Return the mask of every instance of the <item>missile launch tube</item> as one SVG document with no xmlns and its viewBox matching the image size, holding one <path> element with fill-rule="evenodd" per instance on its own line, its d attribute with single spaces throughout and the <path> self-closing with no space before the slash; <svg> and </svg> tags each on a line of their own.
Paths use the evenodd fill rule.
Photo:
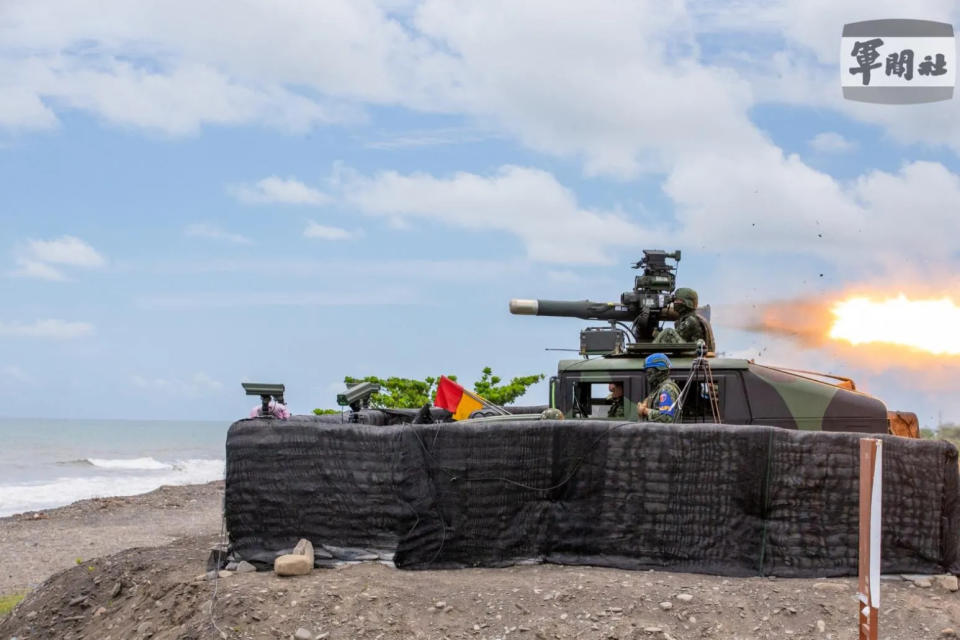
<svg viewBox="0 0 960 640">
<path fill-rule="evenodd" d="M 636 317 L 636 313 L 620 303 L 604 302 L 595 302 L 587 300 L 579 301 L 512 299 L 509 304 L 510 312 L 516 315 L 529 315 L 563 317 L 572 317 L 590 320 L 610 320 L 630 322 Z"/>
</svg>

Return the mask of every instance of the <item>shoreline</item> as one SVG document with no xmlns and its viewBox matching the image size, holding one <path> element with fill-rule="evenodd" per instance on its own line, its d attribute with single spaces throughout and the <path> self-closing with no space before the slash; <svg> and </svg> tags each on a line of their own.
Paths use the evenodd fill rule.
<svg viewBox="0 0 960 640">
<path fill-rule="evenodd" d="M 31 590 L 59 571 L 75 566 L 79 561 L 110 555 L 134 547 L 146 547 L 164 545 L 184 537 L 218 536 L 220 532 L 224 480 L 201 484 L 164 485 L 149 492 L 135 495 L 85 499 L 64 506 L 38 512 L 29 511 L 0 518 L 0 556 L 10 559 L 0 571 L 0 595 Z"/>
<path fill-rule="evenodd" d="M 7 484 L 0 483 L 0 520 L 35 513 L 48 514 L 86 500 L 107 500 L 115 498 L 131 498 L 153 492 L 165 486 L 193 486 L 224 480 L 224 460 L 198 458 L 175 462 L 161 462 L 151 457 L 135 459 L 102 460 L 93 458 L 55 463 L 59 465 L 80 465 L 93 471 L 88 475 L 61 475 L 23 483 Z M 154 464 L 154 467 L 123 467 L 122 463 Z M 117 466 L 104 466 L 112 463 Z"/>
</svg>

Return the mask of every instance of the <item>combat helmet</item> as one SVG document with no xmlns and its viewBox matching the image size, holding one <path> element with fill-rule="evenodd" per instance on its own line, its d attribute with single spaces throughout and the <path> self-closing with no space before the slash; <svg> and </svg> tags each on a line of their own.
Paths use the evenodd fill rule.
<svg viewBox="0 0 960 640">
<path fill-rule="evenodd" d="M 674 294 L 674 300 L 681 303 L 688 308 L 695 311 L 698 307 L 698 295 L 696 291 L 690 288 L 677 288 Z"/>
<path fill-rule="evenodd" d="M 671 363 L 668 357 L 662 353 L 655 353 L 646 357 L 644 361 L 644 369 L 654 369 L 669 370 L 671 366 Z"/>
</svg>

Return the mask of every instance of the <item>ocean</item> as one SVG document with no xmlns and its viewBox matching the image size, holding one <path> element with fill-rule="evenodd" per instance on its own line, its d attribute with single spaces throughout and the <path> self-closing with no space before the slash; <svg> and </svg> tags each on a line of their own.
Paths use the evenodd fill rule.
<svg viewBox="0 0 960 640">
<path fill-rule="evenodd" d="M 86 498 L 133 495 L 148 492 L 164 484 L 178 485 L 210 482 L 224 477 L 225 441 L 230 422 L 121 420 L 69 420 L 0 418 L 0 517 L 27 511 L 38 511 L 64 505 Z"/>
</svg>

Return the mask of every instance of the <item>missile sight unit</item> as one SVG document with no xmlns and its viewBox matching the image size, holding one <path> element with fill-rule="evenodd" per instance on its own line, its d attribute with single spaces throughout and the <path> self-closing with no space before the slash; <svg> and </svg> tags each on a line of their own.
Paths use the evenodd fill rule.
<svg viewBox="0 0 960 640">
<path fill-rule="evenodd" d="M 622 292 L 619 302 L 569 301 L 517 299 L 510 300 L 509 306 L 511 314 L 564 317 L 608 321 L 610 327 L 590 327 L 581 331 L 580 355 L 618 355 L 628 352 L 635 353 L 659 351 L 669 353 L 696 353 L 697 345 L 693 343 L 662 342 L 653 347 L 655 337 L 660 330 L 662 322 L 677 320 L 679 316 L 673 305 L 677 267 L 682 255 L 680 250 L 670 251 L 643 249 L 643 258 L 632 265 L 633 269 L 642 270 L 641 274 L 635 276 L 633 290 Z M 709 321 L 710 308 L 697 308 L 697 313 Z M 675 264 L 669 264 L 666 260 L 673 260 Z"/>
</svg>

